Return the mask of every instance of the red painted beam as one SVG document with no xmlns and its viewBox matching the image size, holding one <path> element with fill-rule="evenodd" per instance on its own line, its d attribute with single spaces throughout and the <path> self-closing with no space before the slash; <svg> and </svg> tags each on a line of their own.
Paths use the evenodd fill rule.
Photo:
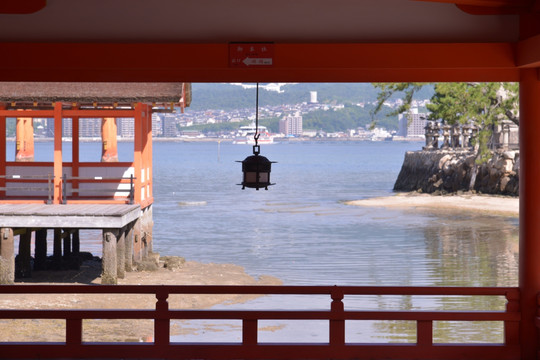
<svg viewBox="0 0 540 360">
<path fill-rule="evenodd" d="M 414 0 L 416 1 L 431 2 L 442 3 L 446 3 L 458 5 L 478 6 L 489 7 L 527 7 L 531 5 L 532 1 L 530 0 Z"/>
<path fill-rule="evenodd" d="M 0 14 L 31 14 L 39 11 L 43 9 L 46 5 L 46 0 L 2 0 L 0 3 Z"/>
<path fill-rule="evenodd" d="M 532 67 L 540 67 L 540 35 L 537 35 L 526 39 L 519 42 L 516 47 L 516 66 L 527 68 Z"/>
<path fill-rule="evenodd" d="M 519 74 L 514 61 L 514 46 L 510 43 L 389 43 L 367 44 L 348 43 L 340 44 L 275 44 L 272 67 L 258 68 L 253 67 L 239 68 L 229 66 L 228 44 L 154 44 L 140 43 L 136 44 L 82 43 L 0 43 L 0 53 L 5 54 L 0 59 L 0 81 L 98 81 L 113 82 L 117 81 L 168 82 L 324 82 L 430 81 L 518 81 Z"/>
<path fill-rule="evenodd" d="M 535 1 L 533 0 L 413 0 L 416 1 L 432 2 L 454 4 L 461 10 L 469 14 L 476 15 L 491 15 L 514 14 L 518 14 L 526 12 L 535 11 L 534 5 Z"/>
</svg>

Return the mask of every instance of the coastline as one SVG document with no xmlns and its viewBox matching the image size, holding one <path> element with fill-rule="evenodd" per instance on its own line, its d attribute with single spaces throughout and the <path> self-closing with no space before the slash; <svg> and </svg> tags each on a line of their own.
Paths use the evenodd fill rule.
<svg viewBox="0 0 540 360">
<path fill-rule="evenodd" d="M 118 285 L 273 285 L 278 286 L 283 284 L 278 278 L 265 275 L 255 278 L 246 273 L 243 267 L 232 264 L 201 263 L 188 260 L 175 269 L 167 269 L 161 265 L 156 271 L 140 271 L 126 272 L 125 279 L 118 279 Z M 152 295 L 130 294 L 35 294 L 3 294 L 0 300 L 0 309 L 113 309 L 117 308 L 128 309 L 155 309 L 156 298 Z M 84 324 L 84 341 L 150 341 L 153 333 L 153 322 L 148 320 L 87 320 Z M 63 341 L 65 336 L 65 322 L 60 320 L 46 319 L 37 321 L 33 320 L 0 320 L 0 341 Z M 101 261 L 85 261 L 79 270 L 51 271 L 35 271 L 32 278 L 23 279 L 14 283 L 19 286 L 34 285 L 65 285 L 100 286 Z M 233 304 L 243 303 L 260 296 L 231 294 L 217 295 L 192 294 L 194 295 L 171 295 L 168 300 L 171 309 L 206 309 L 222 303 Z M 171 335 L 195 333 L 199 330 L 188 326 L 183 327 L 181 322 L 176 322 L 171 328 Z"/>
<path fill-rule="evenodd" d="M 466 211 L 488 215 L 503 216 L 516 218 L 519 217 L 519 198 L 513 197 L 490 195 L 467 194 L 451 195 L 439 195 L 423 194 L 415 192 L 409 192 L 407 193 L 400 193 L 390 196 L 348 201 L 344 202 L 347 205 L 355 206 L 393 208 L 420 210 L 428 210 L 443 212 L 461 212 Z"/>
</svg>

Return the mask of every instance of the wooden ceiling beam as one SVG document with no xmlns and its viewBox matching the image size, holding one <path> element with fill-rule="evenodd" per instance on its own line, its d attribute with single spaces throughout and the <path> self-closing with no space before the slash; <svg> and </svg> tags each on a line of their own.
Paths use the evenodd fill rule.
<svg viewBox="0 0 540 360">
<path fill-rule="evenodd" d="M 229 63 L 229 44 L 158 44 L 140 43 L 136 44 L 102 43 L 0 43 L 0 53 L 4 54 L 0 59 L 0 81 L 141 82 L 362 82 L 397 81 L 518 81 L 518 74 L 514 54 L 514 44 L 508 43 L 393 43 L 364 44 L 360 43 L 328 44 L 273 44 L 273 57 L 271 66 L 232 67 Z"/>
<path fill-rule="evenodd" d="M 2 0 L 0 3 L 0 14 L 31 14 L 37 12 L 41 10 L 46 6 L 47 2 L 46 0 Z"/>
<path fill-rule="evenodd" d="M 540 68 L 540 35 L 536 35 L 526 39 L 519 41 L 516 47 L 516 65 L 519 67 L 529 68 L 530 67 L 535 67 Z"/>
<path fill-rule="evenodd" d="M 467 6 L 490 7 L 529 7 L 535 0 L 413 0 L 416 1 L 430 2 L 443 3 L 447 3 L 451 4 Z"/>
<path fill-rule="evenodd" d="M 538 12 L 538 1 L 532 0 L 413 0 L 417 1 L 443 3 L 454 4 L 461 10 L 466 13 L 474 15 L 503 15 L 520 14 L 530 12 Z"/>
</svg>

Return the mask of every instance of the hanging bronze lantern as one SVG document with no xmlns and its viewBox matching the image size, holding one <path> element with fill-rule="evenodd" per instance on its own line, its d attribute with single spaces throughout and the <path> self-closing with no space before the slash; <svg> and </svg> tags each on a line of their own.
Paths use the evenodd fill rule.
<svg viewBox="0 0 540 360">
<path fill-rule="evenodd" d="M 271 165 L 273 162 L 268 160 L 266 157 L 259 155 L 260 151 L 260 146 L 254 144 L 253 149 L 253 155 L 249 156 L 241 162 L 242 164 L 243 180 L 241 184 L 243 189 L 247 188 L 254 188 L 258 191 L 261 187 L 268 191 L 268 186 L 275 185 L 270 182 Z"/>
<path fill-rule="evenodd" d="M 258 97 L 259 85 L 257 82 L 256 93 L 256 117 L 255 115 L 256 124 L 254 138 L 255 145 L 253 147 L 253 155 L 249 156 L 241 162 L 242 164 L 243 180 L 241 184 L 243 189 L 247 188 L 254 188 L 258 191 L 261 187 L 268 191 L 268 186 L 275 185 L 270 182 L 271 165 L 273 162 L 268 160 L 266 157 L 260 155 L 260 147 L 258 144 L 258 139 L 260 135 L 258 132 Z"/>
</svg>

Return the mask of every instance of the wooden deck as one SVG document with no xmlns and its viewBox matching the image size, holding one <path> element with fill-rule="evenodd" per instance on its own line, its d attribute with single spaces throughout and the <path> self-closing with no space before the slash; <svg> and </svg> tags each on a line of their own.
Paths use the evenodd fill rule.
<svg viewBox="0 0 540 360">
<path fill-rule="evenodd" d="M 90 229 L 121 228 L 138 218 L 141 212 L 140 205 L 106 204 L 75 204 L 57 205 L 35 204 L 0 204 L 0 228 L 77 228 L 81 229 L 85 228 Z"/>
</svg>

